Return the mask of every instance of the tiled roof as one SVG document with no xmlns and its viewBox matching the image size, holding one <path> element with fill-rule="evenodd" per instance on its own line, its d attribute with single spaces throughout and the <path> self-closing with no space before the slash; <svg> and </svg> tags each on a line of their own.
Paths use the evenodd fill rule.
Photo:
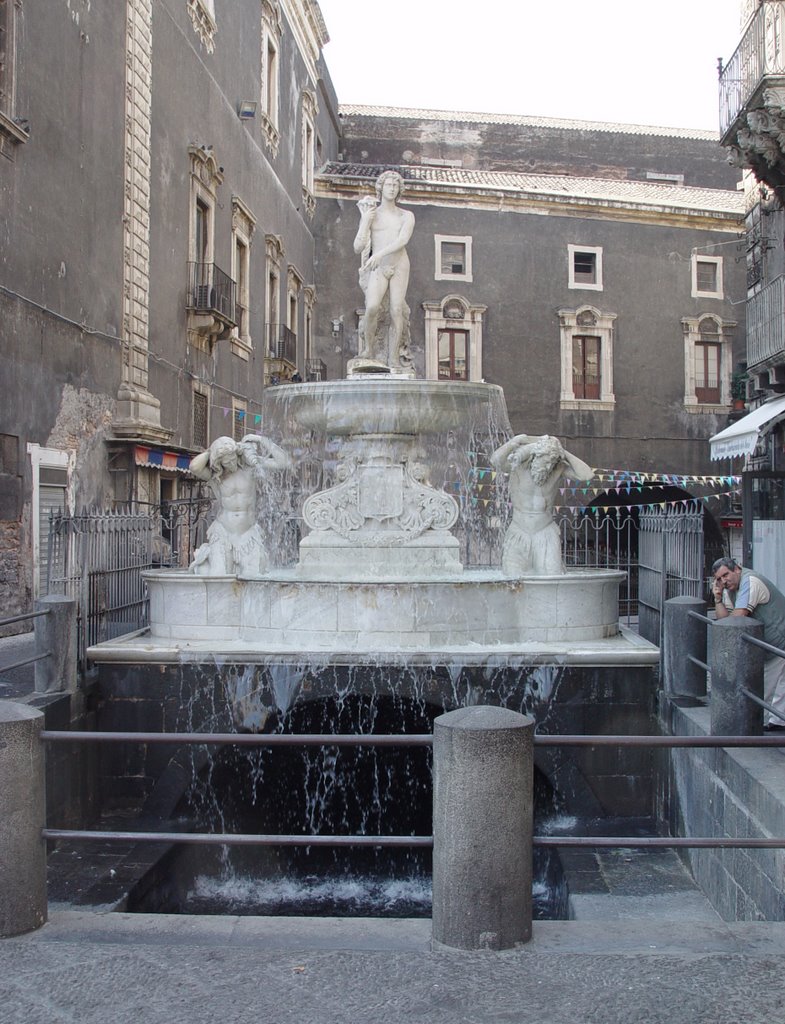
<svg viewBox="0 0 785 1024">
<path fill-rule="evenodd" d="M 347 163 L 328 163 L 318 175 L 326 185 L 332 179 L 356 179 L 370 184 L 385 169 L 395 169 L 408 182 L 421 185 L 523 194 L 678 208 L 739 215 L 744 214 L 744 198 L 741 192 L 620 179 L 460 169 L 446 167 L 351 164 Z"/>
<path fill-rule="evenodd" d="M 339 104 L 339 114 L 343 116 L 389 118 L 484 124 L 503 124 L 634 135 L 695 139 L 719 142 L 719 127 L 716 131 L 658 126 L 653 126 L 535 116 L 453 111 L 353 104 Z"/>
</svg>

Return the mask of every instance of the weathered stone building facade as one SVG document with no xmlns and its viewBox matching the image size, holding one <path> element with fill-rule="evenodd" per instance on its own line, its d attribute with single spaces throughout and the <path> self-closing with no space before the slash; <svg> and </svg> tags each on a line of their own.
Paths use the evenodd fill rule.
<svg viewBox="0 0 785 1024">
<path fill-rule="evenodd" d="M 732 369 L 745 340 L 736 312 L 744 287 L 735 241 L 744 219 L 734 171 L 710 134 L 549 120 L 338 106 L 322 55 L 328 34 L 316 0 L 126 0 L 110 4 L 65 0 L 30 5 L 8 0 L 0 8 L 6 57 L 0 76 L 0 323 L 4 360 L 0 427 L 0 615 L 26 610 L 42 585 L 48 508 L 157 503 L 190 494 L 189 457 L 218 435 L 262 430 L 262 388 L 278 375 L 339 376 L 355 351 L 360 293 L 352 241 L 357 225 L 356 201 L 383 166 L 400 168 L 417 225 L 409 249 L 413 269 L 408 295 L 417 373 L 483 379 L 504 385 L 514 429 L 559 434 L 591 464 L 688 473 L 710 472 L 705 439 L 726 422 Z"/>
<path fill-rule="evenodd" d="M 337 105 L 320 52 L 328 36 L 318 6 L 310 0 L 238 0 L 229 5 L 203 0 L 129 0 L 105 5 L 76 0 L 23 5 L 12 0 L 0 6 L 3 47 L 0 117 L 0 293 L 4 369 L 0 415 L 0 539 L 0 615 L 26 610 L 42 583 L 48 509 L 169 501 L 189 492 L 188 460 L 213 437 L 259 430 L 264 377 L 276 366 L 305 366 L 314 332 L 314 167 L 337 154 Z"/>
</svg>

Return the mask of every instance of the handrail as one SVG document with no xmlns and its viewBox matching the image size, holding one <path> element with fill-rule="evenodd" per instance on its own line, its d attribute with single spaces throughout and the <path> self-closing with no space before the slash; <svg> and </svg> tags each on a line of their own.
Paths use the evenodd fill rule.
<svg viewBox="0 0 785 1024">
<path fill-rule="evenodd" d="M 238 733 L 201 733 L 99 732 L 56 730 L 42 730 L 39 735 L 42 742 L 134 742 L 154 744 L 266 746 L 379 746 L 430 747 L 434 743 L 432 734 L 264 734 Z M 593 735 L 575 734 L 535 734 L 533 740 L 535 746 L 549 747 L 564 746 L 619 746 L 626 747 L 649 746 L 663 748 L 785 746 L 785 737 L 767 736 L 678 736 L 599 734 Z"/>
<path fill-rule="evenodd" d="M 43 609 L 4 618 L 0 620 L 0 627 L 2 627 L 21 621 L 34 618 L 46 616 L 52 613 L 50 609 Z"/>
</svg>

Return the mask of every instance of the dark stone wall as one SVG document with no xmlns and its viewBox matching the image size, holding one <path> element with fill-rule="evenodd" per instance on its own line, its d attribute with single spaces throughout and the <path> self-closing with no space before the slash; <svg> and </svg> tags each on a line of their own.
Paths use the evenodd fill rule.
<svg viewBox="0 0 785 1024">
<path fill-rule="evenodd" d="M 342 160 L 361 163 L 417 164 L 423 161 L 459 161 L 462 168 L 646 180 L 647 173 L 684 175 L 684 185 L 733 190 L 740 179 L 740 171 L 728 165 L 718 141 L 705 137 L 707 133 L 657 134 L 657 129 L 640 128 L 636 131 L 599 130 L 587 124 L 577 127 L 481 123 L 459 119 L 443 120 L 363 115 L 344 111 L 340 117 L 343 127 Z"/>
<path fill-rule="evenodd" d="M 292 725 L 303 718 L 314 722 L 310 707 L 322 704 L 317 732 L 330 733 L 351 700 L 381 698 L 436 714 L 470 704 L 493 704 L 535 716 L 540 734 L 649 734 L 657 731 L 654 716 L 656 673 L 655 667 L 523 665 L 500 659 L 482 667 L 430 666 L 335 666 L 227 664 L 100 665 L 98 728 L 112 730 L 225 732 L 229 731 L 298 732 Z M 654 817 L 657 762 L 648 748 L 597 748 L 537 747 L 535 762 L 555 791 L 558 810 L 583 817 Z M 165 819 L 170 816 L 198 773 L 210 759 L 204 748 L 132 744 L 106 746 L 103 777 L 105 806 L 142 805 L 150 818 Z"/>
</svg>

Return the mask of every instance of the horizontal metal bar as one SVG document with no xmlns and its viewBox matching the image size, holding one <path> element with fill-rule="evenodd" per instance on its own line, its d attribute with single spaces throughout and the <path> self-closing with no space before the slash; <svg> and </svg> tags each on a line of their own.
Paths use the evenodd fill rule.
<svg viewBox="0 0 785 1024">
<path fill-rule="evenodd" d="M 696 619 L 702 622 L 713 625 L 716 620 L 708 617 L 707 615 L 704 615 L 693 610 L 688 611 L 688 616 Z"/>
<path fill-rule="evenodd" d="M 766 746 L 785 746 L 785 734 L 782 739 L 772 736 L 674 736 L 574 735 L 552 736 L 536 735 L 534 741 L 536 746 L 602 746 L 676 748 L 693 747 L 743 747 Z"/>
<path fill-rule="evenodd" d="M 693 656 L 688 654 L 686 659 L 704 670 L 709 671 L 709 665 L 706 663 Z"/>
<path fill-rule="evenodd" d="M 670 848 L 727 848 L 742 849 L 746 848 L 771 849 L 785 848 L 785 837 L 771 838 L 691 837 L 618 837 L 548 836 L 533 838 L 533 844 L 542 847 L 649 848 L 653 847 Z"/>
<path fill-rule="evenodd" d="M 771 704 L 767 702 L 751 692 L 748 688 L 742 687 L 739 691 L 760 706 L 783 721 L 785 721 L 785 715 Z"/>
<path fill-rule="evenodd" d="M 79 731 L 42 730 L 40 739 L 50 742 L 135 742 L 149 744 L 220 745 L 257 746 L 372 746 L 427 747 L 432 745 L 433 739 L 432 734 L 274 734 L 218 733 L 99 732 Z"/>
<path fill-rule="evenodd" d="M 10 624 L 29 619 L 45 616 L 50 614 L 51 609 L 46 609 L 42 610 L 34 611 L 0 619 L 0 628 Z"/>
<path fill-rule="evenodd" d="M 54 840 L 118 842 L 147 842 L 196 845 L 259 846 L 400 847 L 432 848 L 433 836 L 287 835 L 112 831 L 76 830 L 43 828 L 42 838 Z M 570 836 L 535 836 L 531 842 L 537 847 L 650 848 L 758 848 L 772 849 L 785 848 L 785 838 L 678 837 Z"/>
<path fill-rule="evenodd" d="M 398 847 L 432 847 L 434 839 L 430 836 L 321 835 L 270 835 L 206 833 L 107 831 L 56 829 L 43 828 L 42 832 L 43 838 L 58 840 L 182 843 L 193 845 L 278 846 L 335 846 Z"/>
<path fill-rule="evenodd" d="M 785 659 L 785 651 L 782 649 L 774 646 L 747 633 L 742 633 L 742 640 L 778 656 Z"/>
<path fill-rule="evenodd" d="M 42 660 L 52 655 L 53 651 L 47 651 L 7 665 L 0 666 L 0 673 L 25 666 Z"/>
<path fill-rule="evenodd" d="M 432 747 L 434 737 L 430 734 L 284 734 L 212 733 L 105 732 L 42 730 L 40 737 L 45 742 L 135 742 L 148 744 L 215 745 L 232 745 L 252 747 L 291 746 L 372 746 L 397 747 Z M 566 746 L 582 746 L 655 747 L 660 748 L 785 746 L 785 736 L 694 736 L 620 735 L 560 735 L 534 734 L 534 745 L 543 747 Z"/>
</svg>

